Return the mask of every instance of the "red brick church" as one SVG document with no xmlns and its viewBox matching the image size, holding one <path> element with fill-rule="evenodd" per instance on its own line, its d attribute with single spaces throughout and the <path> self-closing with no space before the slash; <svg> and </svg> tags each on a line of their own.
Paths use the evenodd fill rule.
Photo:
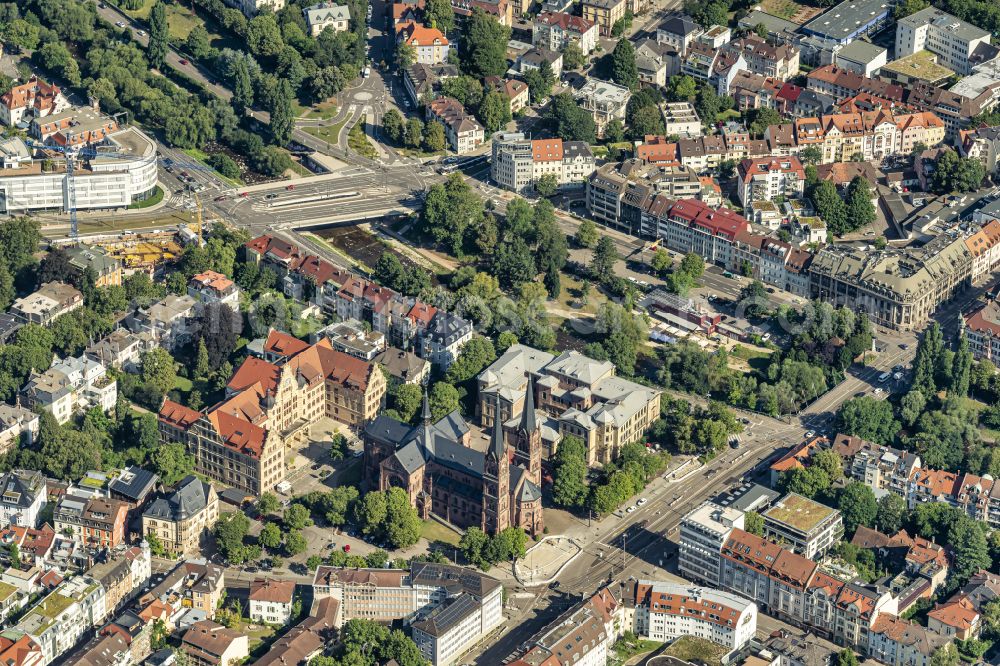
<svg viewBox="0 0 1000 666">
<path fill-rule="evenodd" d="M 495 418 L 488 449 L 485 453 L 470 448 L 470 429 L 457 410 L 433 423 L 426 395 L 423 404 L 421 424 L 413 427 L 381 414 L 364 429 L 364 471 L 367 487 L 373 489 L 401 488 L 407 492 L 413 505 L 424 520 L 433 514 L 461 528 L 478 527 L 492 535 L 510 526 L 520 527 L 533 536 L 540 534 L 544 528 L 541 498 L 541 429 L 535 413 L 532 388 L 529 384 L 525 406 L 519 421 L 505 425 Z"/>
</svg>

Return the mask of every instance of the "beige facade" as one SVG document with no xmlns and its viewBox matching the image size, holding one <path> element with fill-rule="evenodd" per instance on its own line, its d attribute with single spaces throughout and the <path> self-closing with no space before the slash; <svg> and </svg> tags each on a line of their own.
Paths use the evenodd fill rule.
<svg viewBox="0 0 1000 666">
<path fill-rule="evenodd" d="M 142 530 L 144 535 L 154 535 L 168 552 L 177 555 L 194 555 L 199 551 L 202 537 L 215 526 L 219 513 L 219 504 L 217 494 L 211 484 L 205 483 L 192 475 L 181 481 L 177 489 L 167 497 L 157 499 L 147 508 L 142 517 Z"/>
<path fill-rule="evenodd" d="M 602 36 L 610 36 L 613 27 L 616 22 L 624 17 L 628 7 L 626 0 L 585 0 L 582 6 L 583 18 L 597 25 Z"/>
</svg>

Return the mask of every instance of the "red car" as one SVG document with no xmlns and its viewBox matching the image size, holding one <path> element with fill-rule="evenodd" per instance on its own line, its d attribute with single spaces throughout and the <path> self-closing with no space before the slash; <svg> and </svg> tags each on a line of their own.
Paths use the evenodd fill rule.
<svg viewBox="0 0 1000 666">
<path fill-rule="evenodd" d="M 241 198 L 246 198 L 249 196 L 248 193 L 249 192 L 242 192 L 240 195 Z"/>
<path fill-rule="evenodd" d="M 285 189 L 289 191 L 294 190 L 295 187 L 294 184 L 288 184 Z"/>
<path fill-rule="evenodd" d="M 180 65 L 185 65 L 185 66 L 189 64 L 189 62 L 187 59 L 183 59 L 183 58 L 179 60 Z"/>
<path fill-rule="evenodd" d="M 351 549 L 350 545 L 349 544 L 345 544 L 343 547 L 343 551 L 346 553 L 349 553 Z"/>
</svg>

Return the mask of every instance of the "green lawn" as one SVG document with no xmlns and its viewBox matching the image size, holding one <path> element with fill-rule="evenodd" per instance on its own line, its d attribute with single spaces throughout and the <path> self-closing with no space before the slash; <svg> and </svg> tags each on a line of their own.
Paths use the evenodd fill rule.
<svg viewBox="0 0 1000 666">
<path fill-rule="evenodd" d="M 302 128 L 308 133 L 328 143 L 336 145 L 341 131 L 347 119 L 336 124 L 320 127 L 308 127 Z"/>
<path fill-rule="evenodd" d="M 365 131 L 366 117 L 362 116 L 349 132 L 348 141 L 349 148 L 353 151 L 362 156 L 371 159 L 377 159 L 378 153 L 369 140 Z"/>
<path fill-rule="evenodd" d="M 322 102 L 306 109 L 301 115 L 302 117 L 310 119 L 321 119 L 326 120 L 331 119 L 337 114 L 337 106 L 332 102 Z"/>
<path fill-rule="evenodd" d="M 204 23 L 191 9 L 175 4 L 168 4 L 166 8 L 170 39 L 180 41 L 186 40 L 189 34 L 195 27 L 200 25 L 204 27 Z"/>
<path fill-rule="evenodd" d="M 193 382 L 189 379 L 184 377 L 178 376 L 174 383 L 174 388 L 184 393 L 187 393 L 191 391 L 193 387 Z"/>
<path fill-rule="evenodd" d="M 433 520 L 423 521 L 421 532 L 421 536 L 430 542 L 436 541 L 446 543 L 457 547 L 461 538 L 456 532 L 441 524 Z"/>
<path fill-rule="evenodd" d="M 182 152 L 183 152 L 194 160 L 203 164 L 214 172 L 216 176 L 235 187 L 239 187 L 244 184 L 241 180 L 229 178 L 220 173 L 209 165 L 208 160 L 210 156 L 206 153 L 196 148 L 191 148 L 189 149 L 183 149 Z"/>
<path fill-rule="evenodd" d="M 662 643 L 657 641 L 623 637 L 614 644 L 615 657 L 618 663 L 623 663 L 637 655 L 648 653 L 657 649 Z"/>
<path fill-rule="evenodd" d="M 689 662 L 703 664 L 707 666 L 721 666 L 721 659 L 727 652 L 726 648 L 705 639 L 689 636 L 681 636 L 662 653 L 673 656 Z"/>
<path fill-rule="evenodd" d="M 128 10 L 118 6 L 125 14 L 133 18 L 147 20 L 151 11 L 152 7 L 155 3 L 156 0 L 145 0 L 143 6 L 136 10 Z"/>
</svg>

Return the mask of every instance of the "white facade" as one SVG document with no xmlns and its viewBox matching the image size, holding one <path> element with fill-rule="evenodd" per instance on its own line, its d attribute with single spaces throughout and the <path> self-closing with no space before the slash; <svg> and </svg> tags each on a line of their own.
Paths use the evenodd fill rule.
<svg viewBox="0 0 1000 666">
<path fill-rule="evenodd" d="M 636 584 L 637 594 L 634 622 L 634 632 L 651 640 L 665 642 L 683 636 L 695 636 L 723 646 L 731 650 L 738 650 L 747 644 L 756 634 L 757 608 L 754 603 L 735 595 L 711 589 L 688 585 L 641 580 Z"/>
<path fill-rule="evenodd" d="M 543 12 L 534 19 L 532 25 L 532 44 L 553 51 L 560 52 L 568 43 L 575 42 L 585 56 L 590 54 L 596 48 L 598 32 L 598 28 L 596 24 L 581 17 L 563 13 L 557 13 Z"/>
<path fill-rule="evenodd" d="M 478 641 L 503 622 L 501 589 L 497 588 L 486 595 L 481 602 L 477 601 L 470 595 L 464 594 L 457 598 L 450 600 L 430 613 L 426 620 L 416 622 L 411 626 L 413 639 L 421 653 L 434 666 L 447 666 L 454 663 Z"/>
<path fill-rule="evenodd" d="M 60 163 L 54 172 L 41 172 L 41 162 L 22 162 L 19 167 L 0 175 L 0 213 L 17 214 L 38 210 L 69 210 L 71 197 L 75 194 L 76 210 L 87 210 L 123 208 L 150 195 L 157 185 L 157 163 L 155 143 L 136 128 L 130 127 L 111 134 L 110 139 L 115 143 L 122 142 L 121 152 L 134 148 L 127 157 L 86 160 L 86 168 L 79 161 L 74 171 L 72 192 L 69 187 L 67 175 Z"/>
<path fill-rule="evenodd" d="M 939 56 L 941 64 L 964 76 L 971 74 L 973 65 L 969 60 L 980 45 L 990 45 L 990 33 L 934 7 L 928 7 L 896 22 L 895 58 L 898 59 L 925 49 Z"/>
<path fill-rule="evenodd" d="M 292 606 L 292 601 L 286 603 L 275 601 L 256 600 L 251 598 L 249 602 L 249 615 L 251 619 L 269 624 L 283 625 L 288 623 L 291 618 Z"/>
<path fill-rule="evenodd" d="M 23 391 L 26 402 L 33 406 L 37 406 L 50 410 L 60 424 L 67 423 L 77 409 L 85 409 L 96 406 L 107 412 L 114 408 L 117 398 L 117 384 L 115 380 L 108 377 L 106 369 L 101 363 L 85 356 L 69 358 L 54 363 L 50 369 L 31 378 Z"/>
<path fill-rule="evenodd" d="M 744 529 L 744 513 L 731 507 L 724 507 L 710 502 L 706 502 L 685 516 L 680 523 L 678 565 L 680 573 L 685 577 L 711 585 L 718 585 L 721 562 L 720 554 L 722 546 L 734 528 Z"/>
<path fill-rule="evenodd" d="M 517 192 L 524 192 L 532 189 L 537 181 L 545 174 L 554 174 L 560 186 L 582 186 L 596 168 L 594 157 L 588 146 L 582 142 L 565 142 L 559 139 L 530 140 L 522 133 L 498 133 L 493 136 L 492 145 L 491 177 L 503 188 Z"/>
<path fill-rule="evenodd" d="M 47 501 L 47 487 L 45 477 L 41 473 L 25 470 L 13 470 L 0 477 L 0 524 L 34 528 L 38 527 L 38 518 Z"/>
<path fill-rule="evenodd" d="M 87 631 L 101 624 L 107 616 L 104 587 L 88 576 L 84 575 L 64 581 L 58 588 L 25 614 L 15 628 L 31 636 L 42 648 L 45 666 L 74 647 Z"/>
<path fill-rule="evenodd" d="M 323 2 L 306 8 L 302 10 L 311 36 L 316 37 L 329 27 L 335 32 L 343 32 L 349 29 L 350 16 L 349 9 L 346 5 L 340 5 L 329 2 Z"/>
</svg>

